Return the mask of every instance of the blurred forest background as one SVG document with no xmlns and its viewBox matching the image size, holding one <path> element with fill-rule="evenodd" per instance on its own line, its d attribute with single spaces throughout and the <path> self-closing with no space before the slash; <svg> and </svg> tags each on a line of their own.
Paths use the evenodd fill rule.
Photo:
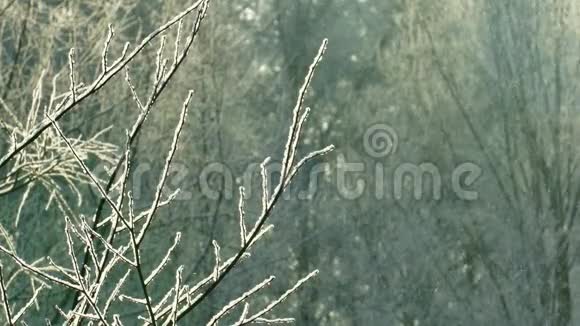
<svg viewBox="0 0 580 326">
<path fill-rule="evenodd" d="M 185 264 L 184 279 L 212 271 L 212 239 L 218 239 L 226 253 L 238 244 L 236 190 L 246 172 L 269 155 L 280 156 L 296 93 L 323 38 L 329 38 L 329 46 L 306 102 L 313 109 L 301 150 L 306 151 L 334 144 L 337 150 L 305 168 L 271 218 L 276 230 L 255 251 L 252 264 L 242 264 L 191 320 L 191 325 L 225 303 L 228 297 L 269 274 L 279 276 L 271 291 L 279 294 L 317 267 L 321 274 L 275 311 L 297 318 L 296 325 L 580 325 L 580 246 L 577 223 L 580 194 L 580 92 L 580 7 L 575 0 L 291 0 L 213 1 L 192 53 L 153 111 L 138 142 L 132 187 L 137 203 L 148 201 L 167 146 L 186 90 L 195 89 L 191 112 L 169 187 L 184 189 L 181 197 L 162 211 L 146 245 L 151 256 L 162 255 L 177 230 L 184 234 L 173 262 Z M 42 72 L 49 82 L 61 69 L 66 74 L 68 49 L 75 46 L 80 78 L 91 79 L 98 67 L 108 24 L 113 23 L 117 34 L 110 50 L 120 52 L 125 41 L 135 42 L 188 5 L 186 0 L 44 0 L 0 0 L 0 101 L 23 120 L 31 106 L 31 94 Z M 13 236 L 19 252 L 30 261 L 43 256 L 59 257 L 66 253 L 62 241 L 63 216 L 69 208 L 78 214 L 91 215 L 100 197 L 91 185 L 75 182 L 83 202 L 68 183 L 55 177 L 56 183 L 36 182 L 0 192 L 0 222 Z M 103 174 L 111 159 L 123 151 L 126 129 L 139 113 L 122 78 L 118 78 L 59 122 L 68 135 L 88 138 L 111 126 L 99 139 L 112 149 L 89 157 L 86 163 Z M 403 198 L 393 197 L 393 174 L 403 163 L 436 165 L 441 177 L 441 198 L 429 189 L 438 184 L 427 177 L 422 198 L 414 198 L 411 179 L 405 178 Z M 458 198 L 453 190 L 453 171 L 466 161 L 476 164 L 483 174 L 467 188 L 478 193 L 477 198 Z M 368 131 L 378 124 L 390 125 L 397 135 L 397 148 L 387 155 L 369 154 Z M 52 301 L 33 314 L 58 321 L 53 304 L 71 305 L 70 293 L 59 289 L 43 292 Z M 131 68 L 133 83 L 146 85 L 154 64 L 144 55 Z M 9 150 L 8 135 L 0 134 L 0 157 Z M 63 203 L 52 199 L 54 191 L 61 192 Z M 134 311 L 122 311 L 125 316 L 143 312 L 137 306 Z M 30 296 L 23 284 L 22 301 Z M 0 118 L 7 120 L 7 113 L 0 109 Z M 146 49 L 153 57 L 157 47 Z M 218 192 L 209 197 L 207 187 Z M 360 163 L 353 173 L 351 163 Z M 167 283 L 175 282 L 170 272 Z"/>
</svg>

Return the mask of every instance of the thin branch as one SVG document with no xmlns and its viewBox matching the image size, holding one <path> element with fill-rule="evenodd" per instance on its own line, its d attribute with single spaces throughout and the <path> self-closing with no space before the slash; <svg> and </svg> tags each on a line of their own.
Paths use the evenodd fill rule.
<svg viewBox="0 0 580 326">
<path fill-rule="evenodd" d="M 0 263 L 0 288 L 4 310 L 6 318 L 7 321 L 10 326 L 14 325 L 11 314 L 10 307 L 8 300 L 7 292 L 4 280 L 3 271 L 3 267 Z"/>
</svg>

